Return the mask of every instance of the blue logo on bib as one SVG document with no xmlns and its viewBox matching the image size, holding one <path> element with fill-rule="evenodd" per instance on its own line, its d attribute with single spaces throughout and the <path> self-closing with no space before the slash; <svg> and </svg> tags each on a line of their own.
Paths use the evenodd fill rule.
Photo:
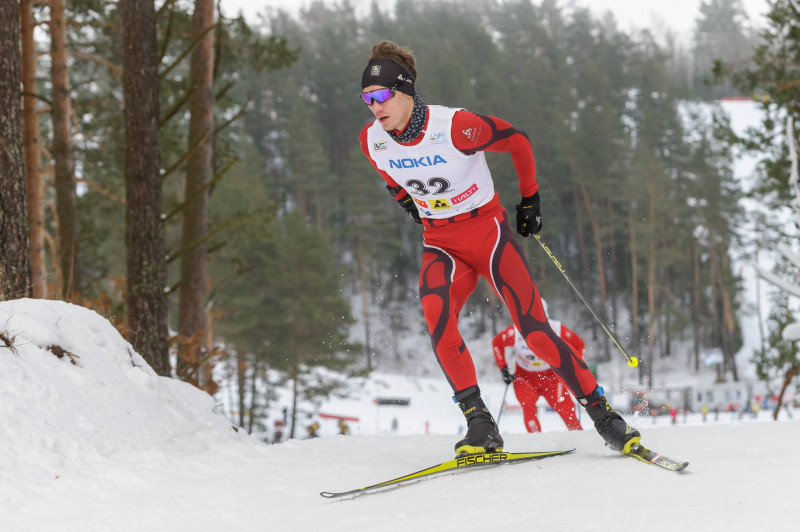
<svg viewBox="0 0 800 532">
<path fill-rule="evenodd" d="M 412 168 L 433 166 L 439 164 L 447 164 L 447 161 L 439 155 L 435 155 L 432 159 L 430 156 L 424 156 L 417 158 L 409 158 L 390 160 L 390 168 L 395 168 L 399 169 L 406 168 Z"/>
</svg>

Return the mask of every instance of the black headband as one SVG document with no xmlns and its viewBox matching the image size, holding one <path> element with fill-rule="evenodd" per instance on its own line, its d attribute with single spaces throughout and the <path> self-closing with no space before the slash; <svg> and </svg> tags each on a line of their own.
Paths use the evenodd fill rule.
<svg viewBox="0 0 800 532">
<path fill-rule="evenodd" d="M 388 59 L 374 59 L 369 62 L 362 75 L 362 89 L 368 86 L 375 85 L 380 85 L 389 88 L 394 87 L 400 92 L 413 96 L 414 92 L 414 80 L 409 72 L 403 67 L 397 63 Z"/>
</svg>

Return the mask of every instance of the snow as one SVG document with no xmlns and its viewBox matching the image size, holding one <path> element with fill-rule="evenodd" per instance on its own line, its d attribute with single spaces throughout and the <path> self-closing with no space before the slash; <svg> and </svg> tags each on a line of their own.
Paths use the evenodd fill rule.
<svg viewBox="0 0 800 532">
<path fill-rule="evenodd" d="M 782 332 L 782 338 L 787 341 L 800 341 L 800 322 L 796 322 L 786 326 Z"/>
<path fill-rule="evenodd" d="M 778 244 L 777 248 L 782 255 L 800 269 L 800 255 L 792 251 L 787 245 L 783 244 Z"/>
<path fill-rule="evenodd" d="M 787 293 L 800 297 L 800 286 L 796 286 L 796 285 L 784 280 L 779 276 L 767 271 L 756 265 L 754 267 L 759 276 L 768 281 L 782 290 Z"/>
<path fill-rule="evenodd" d="M 156 375 L 104 318 L 90 310 L 59 301 L 15 300 L 0 303 L 0 531 L 275 531 L 538 530 L 626 530 L 673 531 L 678 529 L 742 531 L 794 529 L 797 521 L 797 483 L 800 476 L 800 459 L 796 453 L 800 422 L 785 417 L 774 423 L 762 410 L 757 418 L 709 415 L 707 423 L 693 414 L 673 425 L 668 418 L 630 418 L 648 445 L 667 455 L 692 462 L 686 472 L 672 473 L 631 460 L 608 450 L 590 426 L 584 432 L 567 432 L 552 414 L 541 418 L 546 433 L 524 434 L 518 410 L 508 410 L 500 420 L 507 451 L 577 449 L 572 455 L 512 466 L 469 471 L 346 500 L 324 500 L 319 492 L 355 489 L 449 460 L 463 417 L 439 387 L 444 380 L 377 375 L 363 383 L 362 401 L 345 405 L 372 434 L 326 437 L 267 445 L 232 426 L 220 412 L 213 398 L 185 383 Z M 377 395 L 409 398 L 409 407 L 379 407 L 370 401 Z M 497 413 L 504 386 L 486 386 L 488 407 Z M 386 420 L 399 415 L 405 420 L 393 434 Z M 55 356 L 53 344 L 79 357 Z"/>
</svg>

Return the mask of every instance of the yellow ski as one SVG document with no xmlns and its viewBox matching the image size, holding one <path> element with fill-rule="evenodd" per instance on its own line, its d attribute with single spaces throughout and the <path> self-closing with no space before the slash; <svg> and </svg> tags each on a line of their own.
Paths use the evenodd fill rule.
<svg viewBox="0 0 800 532">
<path fill-rule="evenodd" d="M 353 490 L 341 492 L 321 492 L 320 495 L 327 498 L 335 498 L 352 495 L 356 495 L 370 491 L 407 484 L 422 479 L 446 473 L 453 473 L 472 468 L 521 462 L 568 454 L 576 449 L 544 452 L 508 453 L 503 451 L 458 456 L 454 459 L 420 471 L 377 484 Z"/>
</svg>

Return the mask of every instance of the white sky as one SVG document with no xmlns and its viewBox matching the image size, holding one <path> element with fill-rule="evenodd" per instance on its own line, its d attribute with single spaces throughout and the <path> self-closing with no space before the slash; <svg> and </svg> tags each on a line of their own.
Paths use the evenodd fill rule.
<svg viewBox="0 0 800 532">
<path fill-rule="evenodd" d="M 689 38 L 702 0 L 574 0 L 576 5 L 588 5 L 599 14 L 610 10 L 617 20 L 621 29 L 626 30 L 633 28 L 651 28 L 659 34 L 664 26 L 671 28 L 684 38 Z M 240 10 L 248 17 L 263 12 L 266 7 L 281 8 L 295 14 L 301 7 L 307 7 L 312 0 L 222 0 L 223 11 L 230 15 L 236 14 Z M 767 0 L 743 0 L 743 5 L 752 22 L 762 18 L 768 7 Z M 358 8 L 367 8 L 373 0 L 350 0 Z M 567 5 L 570 0 L 562 0 L 562 4 Z M 533 0 L 537 5 L 541 0 Z"/>
</svg>

